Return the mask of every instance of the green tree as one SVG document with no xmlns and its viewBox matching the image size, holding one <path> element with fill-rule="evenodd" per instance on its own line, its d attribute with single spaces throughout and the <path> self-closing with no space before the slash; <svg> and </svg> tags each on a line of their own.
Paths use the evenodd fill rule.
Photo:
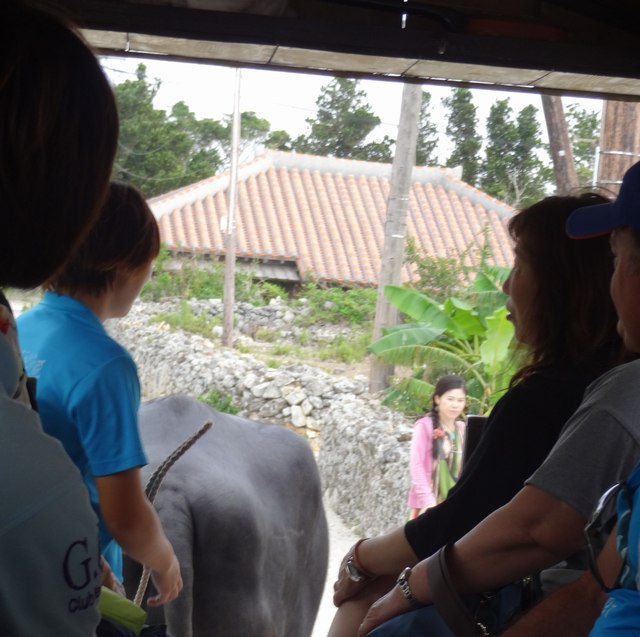
<svg viewBox="0 0 640 637">
<path fill-rule="evenodd" d="M 487 137 L 487 142 L 484 161 L 482 167 L 481 187 L 487 193 L 504 201 L 510 202 L 512 189 L 512 179 L 514 175 L 515 151 L 518 140 L 518 130 L 513 118 L 513 111 L 507 98 L 493 103 L 486 123 Z"/>
<path fill-rule="evenodd" d="M 575 103 L 568 106 L 566 110 L 566 116 L 575 164 L 579 182 L 581 186 L 588 187 L 592 185 L 596 151 L 599 142 L 601 121 L 598 113 L 584 108 Z"/>
<path fill-rule="evenodd" d="M 407 237 L 406 261 L 413 265 L 416 279 L 415 286 L 419 291 L 440 302 L 451 296 L 454 290 L 459 287 L 461 279 L 465 277 L 466 273 L 460 269 L 461 261 L 457 256 L 451 256 L 425 255 L 420 253 L 414 237 Z"/>
<path fill-rule="evenodd" d="M 159 81 L 147 81 L 145 65 L 141 64 L 137 68 L 135 80 L 128 80 L 114 87 L 120 115 L 120 129 L 119 146 L 114 167 L 114 176 L 119 179 L 133 183 L 148 197 L 170 190 L 182 184 L 187 175 L 187 166 L 191 144 L 188 133 L 169 121 L 166 112 L 154 108 L 153 101 L 160 86 Z"/>
<path fill-rule="evenodd" d="M 447 256 L 442 256 L 425 254 L 419 247 L 414 237 L 408 236 L 405 261 L 412 266 L 413 280 L 412 286 L 419 292 L 438 302 L 443 302 L 448 298 L 455 295 L 466 295 L 474 275 L 487 271 L 491 268 L 490 263 L 495 261 L 489 240 L 490 225 L 486 224 L 482 230 L 482 241 L 472 241 L 460 252 L 451 253 Z"/>
<path fill-rule="evenodd" d="M 548 156 L 548 151 L 542 141 L 542 132 L 537 108 L 532 105 L 527 105 L 519 112 L 516 124 L 518 136 L 515 152 L 514 206 L 525 207 L 544 197 L 553 178 L 553 173 L 550 165 L 542 160 L 541 156 Z"/>
<path fill-rule="evenodd" d="M 265 141 L 265 146 L 270 149 L 282 151 L 288 151 L 292 150 L 292 145 L 293 141 L 289 133 L 283 130 L 278 130 L 270 132 Z"/>
<path fill-rule="evenodd" d="M 291 145 L 294 150 L 318 155 L 374 161 L 390 162 L 392 158 L 391 146 L 394 142 L 386 135 L 381 141 L 367 142 L 369 136 L 380 123 L 380 119 L 373 113 L 369 104 L 365 102 L 366 94 L 360 87 L 357 80 L 345 78 L 335 78 L 323 87 L 316 102 L 317 110 L 315 118 L 306 119 L 311 131 L 294 139 Z"/>
<path fill-rule="evenodd" d="M 246 160 L 248 155 L 253 154 L 256 146 L 261 145 L 266 141 L 270 131 L 270 123 L 266 119 L 258 117 L 256 113 L 252 111 L 240 112 L 240 136 L 239 153 L 240 161 Z M 223 158 L 224 167 L 229 166 L 231 150 L 232 115 L 226 115 L 222 121 L 222 134 L 217 141 L 220 154 Z"/>
<path fill-rule="evenodd" d="M 211 119 L 198 119 L 182 100 L 173 106 L 167 120 L 170 127 L 186 134 L 190 142 L 186 159 L 185 179 L 181 185 L 211 176 L 222 167 L 225 158 L 218 149 L 220 139 L 224 139 L 229 133 L 219 121 Z"/>
<path fill-rule="evenodd" d="M 225 116 L 222 121 L 211 119 L 198 119 L 184 102 L 177 102 L 168 113 L 154 107 L 153 103 L 160 86 L 160 81 L 147 79 L 145 64 L 141 64 L 137 67 L 135 80 L 127 80 L 114 87 L 120 115 L 120 131 L 119 146 L 114 167 L 114 177 L 132 183 L 140 189 L 146 197 L 151 197 L 211 176 L 229 163 L 231 128 L 231 116 Z M 241 154 L 254 144 L 263 142 L 269 133 L 270 123 L 251 112 L 243 112 L 241 116 Z"/>
<path fill-rule="evenodd" d="M 486 153 L 482 168 L 481 186 L 487 193 L 516 207 L 526 206 L 544 196 L 551 175 L 550 170 L 542 161 L 539 156 L 543 148 L 540 124 L 538 120 L 537 109 L 531 104 L 521 110 L 515 120 L 508 98 L 495 102 L 492 106 L 486 123 L 487 135 Z"/>
<path fill-rule="evenodd" d="M 448 116 L 446 132 L 454 147 L 452 152 L 446 162 L 446 166 L 451 167 L 462 166 L 462 180 L 474 186 L 478 180 L 480 168 L 479 152 L 481 147 L 481 139 L 477 132 L 477 108 L 473 103 L 472 94 L 470 90 L 464 88 L 454 89 L 451 95 L 443 100 L 443 104 L 448 111 Z"/>
<path fill-rule="evenodd" d="M 423 90 L 421 107 L 418 126 L 418 132 L 416 148 L 416 166 L 432 166 L 438 164 L 435 152 L 438 141 L 437 134 L 437 129 L 431 118 L 430 110 L 431 106 L 431 94 Z"/>
</svg>

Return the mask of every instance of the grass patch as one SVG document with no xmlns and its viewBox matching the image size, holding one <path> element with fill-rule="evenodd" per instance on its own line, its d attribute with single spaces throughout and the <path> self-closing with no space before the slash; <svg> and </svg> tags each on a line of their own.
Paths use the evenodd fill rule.
<svg viewBox="0 0 640 637">
<path fill-rule="evenodd" d="M 274 342 L 278 337 L 278 333 L 274 331 L 264 328 L 256 330 L 256 331 L 254 336 L 255 340 L 266 342 Z"/>
<path fill-rule="evenodd" d="M 214 339 L 213 328 L 220 325 L 220 317 L 210 317 L 204 314 L 195 315 L 187 301 L 182 301 L 179 309 L 175 312 L 167 313 L 163 313 L 151 318 L 150 322 L 155 323 L 164 322 L 174 329 L 179 328 L 189 332 L 201 335 L 209 339 Z"/>
<path fill-rule="evenodd" d="M 294 345 L 288 343 L 279 343 L 275 344 L 271 350 L 272 354 L 280 356 L 289 356 L 297 349 Z"/>
<path fill-rule="evenodd" d="M 205 261 L 187 257 L 180 257 L 181 266 L 179 270 L 169 270 L 168 265 L 172 256 L 167 249 L 163 249 L 155 262 L 151 279 L 144 287 L 141 293 L 141 298 L 152 301 L 175 297 L 186 299 L 193 298 L 200 299 L 223 298 L 224 284 L 224 265 L 216 261 Z M 256 306 L 264 306 L 272 299 L 278 297 L 286 299 L 288 294 L 282 287 L 274 283 L 254 281 L 253 272 L 244 270 L 235 272 L 235 300 L 242 302 L 248 302 Z"/>
<path fill-rule="evenodd" d="M 236 415 L 239 411 L 239 409 L 233 405 L 231 397 L 225 394 L 222 394 L 215 389 L 212 389 L 209 393 L 202 396 L 199 399 L 203 402 L 209 405 L 218 411 Z"/>
<path fill-rule="evenodd" d="M 360 325 L 372 321 L 375 313 L 376 299 L 376 289 L 370 288 L 353 288 L 347 289 L 331 287 L 321 287 L 314 283 L 305 283 L 298 296 L 307 298 L 310 310 L 308 314 L 297 319 L 299 325 L 310 325 L 322 321 L 332 323 L 346 322 L 352 325 Z"/>
<path fill-rule="evenodd" d="M 341 335 L 321 348 L 318 353 L 318 358 L 323 361 L 332 360 L 337 360 L 349 364 L 363 360 L 367 354 L 367 348 L 371 341 L 370 334 L 370 330 L 367 329 L 364 333 L 355 333 L 349 336 L 345 336 Z"/>
</svg>

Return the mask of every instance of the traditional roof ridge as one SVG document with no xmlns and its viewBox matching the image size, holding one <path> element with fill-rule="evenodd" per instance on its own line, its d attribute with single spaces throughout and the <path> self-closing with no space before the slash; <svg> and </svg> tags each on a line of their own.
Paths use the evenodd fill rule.
<svg viewBox="0 0 640 637">
<path fill-rule="evenodd" d="M 377 283 L 384 240 L 384 225 L 390 188 L 391 164 L 310 155 L 283 151 L 267 151 L 238 168 L 237 256 L 278 261 L 294 260 L 300 277 L 359 285 L 372 285 Z M 426 254 L 446 257 L 483 244 L 484 227 L 496 264 L 507 265 L 512 259 L 512 247 L 506 226 L 513 209 L 458 178 L 459 169 L 436 167 L 416 167 L 413 171 L 407 216 L 407 236 L 415 236 Z M 224 255 L 224 239 L 220 226 L 228 211 L 229 171 L 149 200 L 158 220 L 163 240 L 170 249 Z M 411 279 L 411 269 L 406 263 L 403 267 L 403 280 Z"/>
<path fill-rule="evenodd" d="M 391 179 L 392 163 L 378 162 L 307 154 L 294 151 L 287 151 L 265 150 L 265 156 L 270 156 L 275 168 L 283 167 L 288 169 L 307 170 L 311 171 L 316 170 L 321 173 L 340 174 Z M 466 197 L 475 204 L 479 204 L 496 210 L 500 215 L 509 218 L 513 213 L 513 208 L 501 201 L 485 193 L 474 186 L 462 181 L 461 177 L 462 167 L 424 166 L 414 166 L 412 173 L 412 183 L 428 183 L 446 186 L 454 191 L 461 197 Z"/>
<path fill-rule="evenodd" d="M 213 196 L 217 193 L 228 189 L 230 181 L 230 169 L 221 173 L 147 200 L 156 219 L 195 200 L 203 198 L 208 195 Z M 265 153 L 239 166 L 238 171 L 238 181 L 245 181 L 250 177 L 266 171 L 273 166 L 273 161 L 269 154 Z"/>
<path fill-rule="evenodd" d="M 387 163 L 314 155 L 292 151 L 265 150 L 251 160 L 241 165 L 238 170 L 238 181 L 245 181 L 250 177 L 266 171 L 271 167 L 301 170 L 317 171 L 321 173 L 338 174 L 391 179 L 392 163 Z M 460 167 L 455 168 L 436 166 L 414 166 L 412 174 L 412 183 L 428 183 L 446 186 L 454 191 L 462 198 L 467 198 L 473 203 L 496 210 L 502 216 L 508 219 L 513 213 L 513 208 L 460 179 Z M 183 206 L 190 201 L 202 198 L 207 194 L 212 196 L 221 191 L 225 191 L 229 188 L 230 170 L 218 174 L 148 200 L 156 218 Z"/>
</svg>

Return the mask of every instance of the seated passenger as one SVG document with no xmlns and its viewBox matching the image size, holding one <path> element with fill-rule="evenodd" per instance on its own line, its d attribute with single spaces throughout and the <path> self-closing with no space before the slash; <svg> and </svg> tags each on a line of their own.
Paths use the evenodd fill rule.
<svg viewBox="0 0 640 637">
<path fill-rule="evenodd" d="M 0 287 L 35 288 L 57 272 L 95 222 L 106 193 L 117 143 L 117 113 L 113 95 L 98 62 L 81 39 L 60 20 L 14 1 L 0 4 Z M 97 522 L 79 473 L 57 440 L 43 433 L 38 416 L 30 401 L 11 309 L 0 292 L 0 625 L 4 635 L 23 637 L 93 637 L 99 619 L 97 604 L 101 586 Z"/>
<path fill-rule="evenodd" d="M 146 461 L 138 431 L 138 411 L 140 403 L 140 390 L 136 366 L 129 353 L 108 335 L 102 323 L 107 319 L 126 316 L 148 277 L 160 247 L 159 231 L 153 214 L 140 194 L 132 186 L 113 182 L 99 220 L 72 259 L 45 284 L 48 290 L 39 304 L 19 317 L 18 327 L 27 370 L 36 380 L 36 394 L 44 430 L 60 440 L 81 473 L 100 522 L 100 543 L 102 552 L 117 577 L 121 578 L 121 546 L 127 554 L 150 569 L 158 594 L 148 600 L 150 607 L 175 599 L 182 586 L 179 565 L 154 509 L 146 497 L 140 475 L 140 468 Z"/>
<path fill-rule="evenodd" d="M 453 585 L 461 594 L 490 590 L 565 560 L 578 561 L 579 553 L 584 553 L 584 526 L 603 491 L 613 483 L 626 477 L 640 458 L 640 361 L 636 360 L 606 373 L 590 387 L 580 407 L 564 428 L 559 440 L 539 470 L 528 479 L 525 487 L 505 506 L 498 510 L 450 547 L 448 562 Z M 640 199 L 640 163 L 626 174 L 617 202 L 612 205 L 580 208 L 567 223 L 570 235 L 594 236 L 615 227 L 611 242 L 615 258 L 615 268 L 611 283 L 611 293 L 618 315 L 618 330 L 628 350 L 640 352 L 640 267 L 640 249 L 636 237 Z M 410 601 L 415 596 L 414 604 L 429 604 L 433 599 L 428 576 L 433 563 L 425 559 L 405 575 L 404 586 L 398 585 L 371 607 L 357 634 L 379 637 L 421 634 L 430 624 L 423 620 L 433 614 L 433 606 L 412 611 Z M 599 630 L 606 627 L 609 632 L 596 634 L 612 634 L 618 619 L 629 619 L 622 613 L 617 616 L 615 602 L 604 615 Z M 630 542 L 628 558 L 633 564 L 637 543 Z M 614 600 L 626 597 L 629 591 L 623 590 Z M 611 214 L 607 221 L 603 215 L 603 209 Z M 638 634 L 636 628 L 627 634 Z"/>
<path fill-rule="evenodd" d="M 335 588 L 334 601 L 339 607 L 330 631 L 330 637 L 354 637 L 370 605 L 392 588 L 399 573 L 405 566 L 414 565 L 446 544 L 457 540 L 491 513 L 508 502 L 543 461 L 557 440 L 563 426 L 578 406 L 589 383 L 620 361 L 621 341 L 616 332 L 617 317 L 608 291 L 613 264 L 608 241 L 574 242 L 566 236 L 564 226 L 569 214 L 579 206 L 603 203 L 605 199 L 596 195 L 585 195 L 581 197 L 551 197 L 521 211 L 510 220 L 509 230 L 515 241 L 515 265 L 503 288 L 509 296 L 507 306 L 517 340 L 529 351 L 522 366 L 511 381 L 509 390 L 491 411 L 484 434 L 447 499 L 400 528 L 377 538 L 366 539 L 357 546 L 357 555 L 351 550 L 342 563 Z M 375 578 L 365 577 L 357 581 L 352 578 L 354 565 Z M 349 560 L 351 574 L 344 568 Z"/>
<path fill-rule="evenodd" d="M 640 634 L 640 593 L 638 589 L 640 578 L 640 565 L 638 553 L 640 541 L 640 470 L 639 465 L 626 480 L 615 488 L 608 491 L 586 530 L 589 545 L 593 543 L 594 535 L 606 521 L 600 514 L 607 511 L 606 501 L 617 495 L 618 523 L 597 560 L 593 559 L 595 551 L 590 547 L 592 572 L 587 572 L 576 582 L 548 598 L 505 634 L 509 637 L 531 637 L 541 634 L 562 637 L 578 636 L 603 637 L 634 637 Z M 636 164 L 625 175 L 620 195 L 614 204 L 577 211 L 569 220 L 568 231 L 575 238 L 590 237 L 611 233 L 611 241 L 618 263 L 612 285 L 612 293 L 620 311 L 620 328 L 627 345 L 636 350 L 640 349 L 640 333 L 638 329 L 640 310 L 633 298 L 634 289 L 636 296 L 640 293 L 640 164 Z M 630 386 L 619 391 L 637 391 L 637 387 Z M 602 609 L 601 615 L 589 633 L 594 621 Z M 614 455 L 608 461 L 617 462 Z"/>
</svg>

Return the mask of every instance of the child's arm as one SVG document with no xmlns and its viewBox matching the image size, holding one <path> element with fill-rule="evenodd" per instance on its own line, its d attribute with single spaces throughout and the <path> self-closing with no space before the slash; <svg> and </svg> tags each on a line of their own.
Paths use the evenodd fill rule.
<svg viewBox="0 0 640 637">
<path fill-rule="evenodd" d="M 164 533 L 158 516 L 145 495 L 138 467 L 114 474 L 96 477 L 96 481 L 101 511 L 108 529 L 111 534 L 129 556 L 151 569 L 153 582 L 158 592 L 158 596 L 148 599 L 149 606 L 158 606 L 176 598 L 182 587 L 182 582 L 179 565 L 171 545 Z"/>
</svg>

